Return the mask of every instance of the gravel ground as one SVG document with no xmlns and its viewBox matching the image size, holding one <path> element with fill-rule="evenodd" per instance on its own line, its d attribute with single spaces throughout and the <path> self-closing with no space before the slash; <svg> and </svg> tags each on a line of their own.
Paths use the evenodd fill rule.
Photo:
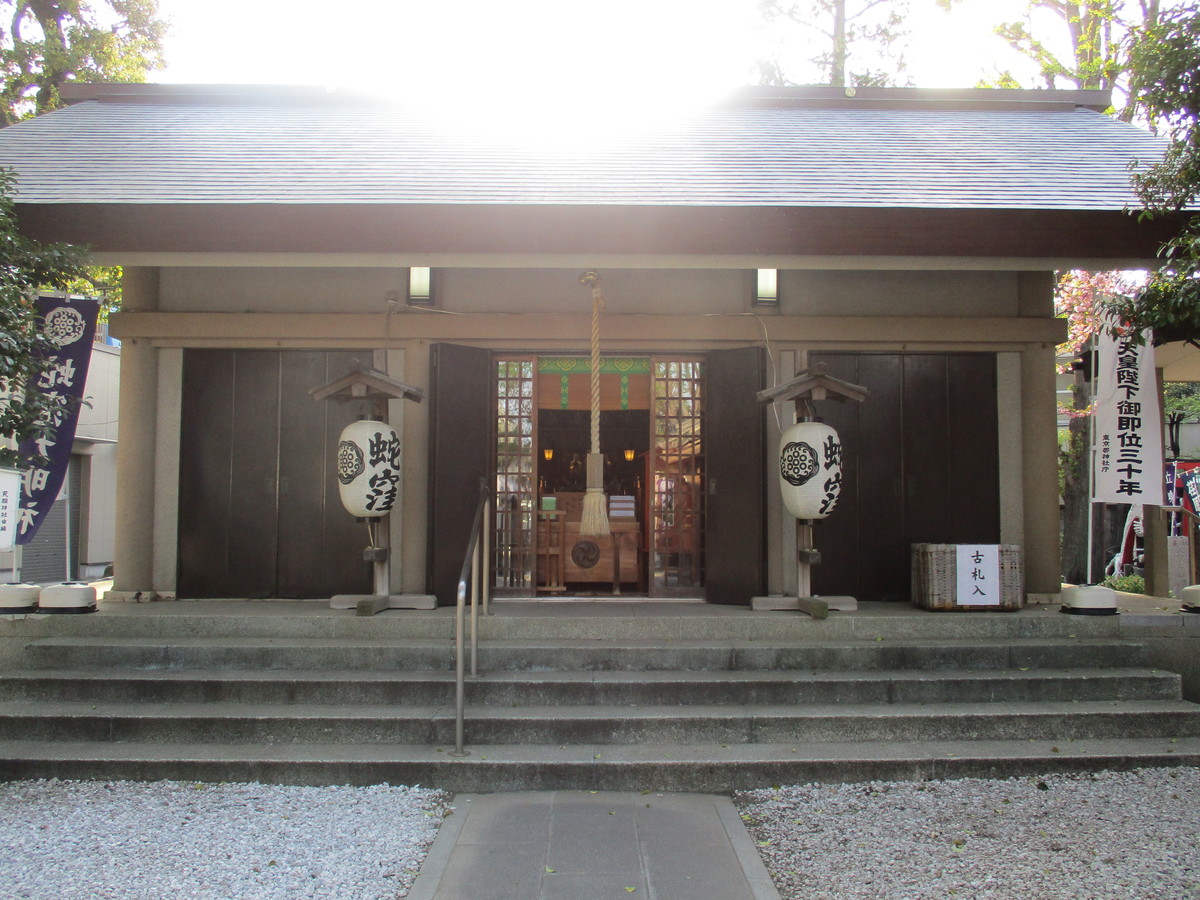
<svg viewBox="0 0 1200 900">
<path fill-rule="evenodd" d="M 790 786 L 739 793 L 734 799 L 784 900 L 883 898 L 971 898 L 975 900 L 1173 900 L 1200 897 L 1200 768 L 1169 768 L 1089 775 L 1056 775 L 1031 778 Z"/>
<path fill-rule="evenodd" d="M 397 900 L 407 892 L 447 810 L 449 796 L 441 791 L 404 787 L 305 787 L 253 784 L 82 782 L 52 780 L 0 783 L 0 897 L 63 900 L 118 898 L 125 900 L 211 900 L 319 898 L 323 900 Z"/>
</svg>

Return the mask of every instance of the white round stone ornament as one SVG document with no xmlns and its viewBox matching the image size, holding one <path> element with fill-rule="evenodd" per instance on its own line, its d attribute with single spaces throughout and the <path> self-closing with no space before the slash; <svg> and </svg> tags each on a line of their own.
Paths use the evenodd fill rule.
<svg viewBox="0 0 1200 900">
<path fill-rule="evenodd" d="M 97 593 L 94 587 L 82 582 L 66 582 L 42 587 L 39 597 L 39 611 L 51 613 L 81 613 L 94 612 L 97 608 Z"/>
<path fill-rule="evenodd" d="M 0 584 L 0 613 L 9 614 L 36 612 L 38 605 L 40 590 L 38 585 L 23 583 Z"/>
</svg>

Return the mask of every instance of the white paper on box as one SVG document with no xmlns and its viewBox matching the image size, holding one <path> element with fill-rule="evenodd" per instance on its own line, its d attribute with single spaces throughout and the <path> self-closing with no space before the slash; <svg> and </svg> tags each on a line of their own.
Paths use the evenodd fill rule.
<svg viewBox="0 0 1200 900">
<path fill-rule="evenodd" d="M 956 570 L 956 603 L 960 606 L 1001 606 L 1001 583 L 999 553 L 999 545 L 957 545 Z"/>
</svg>

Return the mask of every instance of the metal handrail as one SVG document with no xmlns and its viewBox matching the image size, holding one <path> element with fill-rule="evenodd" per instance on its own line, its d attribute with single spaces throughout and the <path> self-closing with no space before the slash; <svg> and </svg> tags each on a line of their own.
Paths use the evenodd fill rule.
<svg viewBox="0 0 1200 900">
<path fill-rule="evenodd" d="M 471 625 L 470 668 L 472 677 L 477 677 L 478 617 L 479 600 L 482 594 L 485 615 L 488 607 L 489 579 L 485 577 L 489 564 L 489 553 L 485 530 L 490 519 L 491 496 L 486 479 L 480 478 L 480 497 L 457 587 L 455 623 L 456 675 L 456 716 L 455 749 L 450 755 L 460 757 L 468 755 L 464 748 L 465 665 L 464 654 L 464 623 L 468 581 L 471 587 Z"/>
</svg>

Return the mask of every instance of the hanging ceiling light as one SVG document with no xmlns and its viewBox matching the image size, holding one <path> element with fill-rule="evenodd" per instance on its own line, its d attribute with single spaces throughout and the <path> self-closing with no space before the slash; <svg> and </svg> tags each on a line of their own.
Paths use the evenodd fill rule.
<svg viewBox="0 0 1200 900">
<path fill-rule="evenodd" d="M 434 300 L 432 286 L 432 268 L 414 266 L 409 268 L 408 304 L 415 306 L 434 306 Z"/>
<path fill-rule="evenodd" d="M 778 307 L 778 270 L 773 268 L 757 270 L 755 298 L 754 296 L 753 305 L 763 307 Z"/>
</svg>

